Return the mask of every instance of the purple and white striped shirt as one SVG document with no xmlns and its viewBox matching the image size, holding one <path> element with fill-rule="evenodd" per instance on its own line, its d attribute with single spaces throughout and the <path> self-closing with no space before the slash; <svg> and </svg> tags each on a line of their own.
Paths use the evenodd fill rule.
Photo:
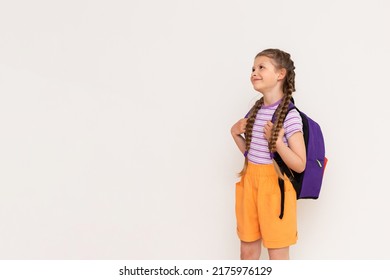
<svg viewBox="0 0 390 280">
<path fill-rule="evenodd" d="M 255 121 L 253 128 L 252 134 L 252 138 L 249 150 L 247 156 L 249 162 L 257 164 L 271 164 L 272 162 L 271 154 L 268 147 L 268 142 L 264 136 L 264 127 L 267 121 L 271 121 L 274 113 L 281 101 L 281 100 L 273 104 L 267 106 L 263 105 L 258 112 Z M 301 117 L 296 109 L 292 109 L 287 115 L 283 125 L 285 132 L 283 139 L 283 142 L 288 146 L 288 140 L 294 133 L 299 132 L 303 132 L 303 126 Z"/>
</svg>

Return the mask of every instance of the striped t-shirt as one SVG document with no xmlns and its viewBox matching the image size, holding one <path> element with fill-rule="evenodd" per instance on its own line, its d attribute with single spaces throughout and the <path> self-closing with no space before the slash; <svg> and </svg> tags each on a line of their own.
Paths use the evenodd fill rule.
<svg viewBox="0 0 390 280">
<path fill-rule="evenodd" d="M 272 162 L 271 154 L 268 147 L 268 142 L 264 135 L 264 127 L 267 121 L 271 121 L 274 113 L 281 101 L 280 99 L 279 101 L 271 105 L 267 106 L 263 105 L 258 112 L 255 120 L 252 132 L 252 138 L 249 150 L 247 156 L 249 162 L 257 164 L 271 164 Z M 299 132 L 303 132 L 302 120 L 297 110 L 293 108 L 287 115 L 285 120 L 283 126 L 285 133 L 283 138 L 283 142 L 288 145 L 287 141 L 294 133 Z"/>
</svg>

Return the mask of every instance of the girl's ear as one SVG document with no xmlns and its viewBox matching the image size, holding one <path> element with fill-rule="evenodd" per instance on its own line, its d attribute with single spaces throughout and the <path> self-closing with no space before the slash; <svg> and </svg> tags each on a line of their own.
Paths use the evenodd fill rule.
<svg viewBox="0 0 390 280">
<path fill-rule="evenodd" d="M 285 77 L 287 73 L 287 70 L 285 68 L 281 68 L 279 71 L 278 80 L 283 80 Z"/>
</svg>

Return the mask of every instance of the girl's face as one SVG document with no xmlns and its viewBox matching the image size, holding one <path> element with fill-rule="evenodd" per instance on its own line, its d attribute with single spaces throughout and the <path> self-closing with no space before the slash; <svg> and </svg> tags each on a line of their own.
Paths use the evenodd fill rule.
<svg viewBox="0 0 390 280">
<path fill-rule="evenodd" d="M 274 90 L 280 83 L 282 75 L 281 71 L 276 68 L 273 63 L 274 63 L 272 59 L 265 56 L 260 56 L 255 58 L 251 76 L 251 81 L 255 90 L 262 93 Z"/>
</svg>

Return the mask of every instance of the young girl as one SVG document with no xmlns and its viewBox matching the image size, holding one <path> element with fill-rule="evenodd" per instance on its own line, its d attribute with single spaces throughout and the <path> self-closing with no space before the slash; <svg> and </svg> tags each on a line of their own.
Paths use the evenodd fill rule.
<svg viewBox="0 0 390 280">
<path fill-rule="evenodd" d="M 253 107 L 246 118 L 240 120 L 232 126 L 231 133 L 235 142 L 240 150 L 245 156 L 244 169 L 240 172 L 241 180 L 236 185 L 236 206 L 237 232 L 241 242 L 241 259 L 259 259 L 261 252 L 261 243 L 268 249 L 269 259 L 289 259 L 289 246 L 295 244 L 297 240 L 296 195 L 294 188 L 286 176 L 282 175 L 271 154 L 277 152 L 288 167 L 297 172 L 301 172 L 305 169 L 306 155 L 302 126 L 302 120 L 297 110 L 293 109 L 286 115 L 295 87 L 295 80 L 294 63 L 287 52 L 276 49 L 266 49 L 255 56 L 251 77 L 251 81 L 255 90 L 263 95 Z M 282 218 L 278 217 L 281 210 L 281 190 L 279 186 L 279 180 L 284 181 L 284 214 Z M 274 112 L 275 116 L 274 123 L 271 122 Z"/>
</svg>

